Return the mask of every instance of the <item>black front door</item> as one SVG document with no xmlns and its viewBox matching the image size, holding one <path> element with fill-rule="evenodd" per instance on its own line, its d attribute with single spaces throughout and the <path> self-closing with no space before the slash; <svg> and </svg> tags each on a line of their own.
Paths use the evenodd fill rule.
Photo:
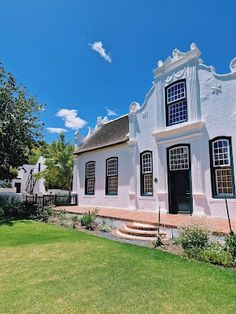
<svg viewBox="0 0 236 314">
<path fill-rule="evenodd" d="M 180 145 L 172 147 L 167 150 L 168 162 L 168 174 L 169 196 L 169 212 L 173 214 L 181 213 L 192 214 L 192 204 L 191 181 L 191 172 L 190 153 L 190 149 L 189 145 Z"/>
</svg>

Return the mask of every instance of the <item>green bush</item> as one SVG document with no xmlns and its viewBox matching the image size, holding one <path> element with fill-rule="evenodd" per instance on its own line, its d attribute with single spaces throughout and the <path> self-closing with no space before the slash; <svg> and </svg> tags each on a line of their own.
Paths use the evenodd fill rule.
<svg viewBox="0 0 236 314">
<path fill-rule="evenodd" d="M 87 213 L 83 214 L 83 215 L 80 219 L 81 225 L 86 227 L 88 229 L 92 230 L 94 229 L 94 225 L 98 211 L 97 207 L 94 211 L 88 211 Z"/>
<path fill-rule="evenodd" d="M 224 246 L 217 242 L 214 243 L 212 242 L 201 252 L 200 257 L 201 260 L 204 261 L 223 266 L 228 267 L 234 266 L 234 261 L 232 256 L 228 250 L 227 252 L 224 248 Z"/>
<path fill-rule="evenodd" d="M 0 205 L 2 216 L 6 218 L 23 219 L 34 218 L 32 219 L 37 218 L 40 208 L 40 206 L 35 204 L 30 204 L 25 202 L 21 202 L 17 200 L 11 198 L 7 196 L 1 196 L 0 199 Z"/>
<path fill-rule="evenodd" d="M 76 214 L 71 217 L 72 222 L 72 226 L 74 230 L 75 229 L 77 224 L 79 220 L 78 214 L 77 216 Z"/>
<path fill-rule="evenodd" d="M 1 206 L 0 209 L 0 218 L 3 217 L 4 217 L 5 213 L 3 208 Z"/>
<path fill-rule="evenodd" d="M 59 213 L 58 217 L 60 221 L 60 224 L 63 225 L 64 225 L 67 218 L 66 211 L 64 210 L 60 210 Z"/>
<path fill-rule="evenodd" d="M 102 222 L 98 225 L 98 229 L 103 232 L 110 232 L 111 230 L 111 226 L 105 221 L 107 220 L 102 220 Z"/>
<path fill-rule="evenodd" d="M 2 186 L 2 188 L 12 188 L 12 183 L 9 181 L 5 181 Z"/>
<path fill-rule="evenodd" d="M 204 249 L 207 245 L 209 240 L 208 239 L 208 232 L 199 226 L 195 226 L 191 227 L 188 227 L 184 228 L 182 233 L 178 239 L 175 241 L 182 246 L 185 251 L 192 250 L 194 253 L 194 249 L 196 251 L 200 249 Z"/>
<path fill-rule="evenodd" d="M 187 256 L 189 258 L 198 260 L 202 260 L 202 255 L 203 249 L 201 248 L 195 247 L 191 247 L 193 248 L 190 248 L 186 250 L 185 251 L 185 256 Z"/>
<path fill-rule="evenodd" d="M 228 234 L 225 239 L 225 247 L 228 252 L 232 255 L 233 259 L 236 259 L 236 234 L 232 233 L 230 234 Z"/>
<path fill-rule="evenodd" d="M 51 217 L 52 217 L 53 213 L 53 211 L 51 207 L 44 207 L 44 208 L 40 206 L 38 208 L 37 219 L 39 219 L 43 221 L 44 222 L 48 222 Z"/>
<path fill-rule="evenodd" d="M 154 247 L 155 248 L 160 247 L 164 247 L 164 245 L 162 241 L 162 237 L 159 235 L 157 235 L 156 239 L 152 241 L 152 243 Z"/>
</svg>

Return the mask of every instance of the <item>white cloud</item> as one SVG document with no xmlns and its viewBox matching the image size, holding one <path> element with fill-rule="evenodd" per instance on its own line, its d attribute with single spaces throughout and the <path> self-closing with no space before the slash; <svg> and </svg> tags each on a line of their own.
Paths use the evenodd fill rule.
<svg viewBox="0 0 236 314">
<path fill-rule="evenodd" d="M 49 133 L 57 133 L 58 134 L 63 132 L 64 133 L 69 131 L 63 128 L 58 128 L 48 127 L 47 130 Z"/>
<path fill-rule="evenodd" d="M 62 109 L 58 111 L 56 115 L 57 116 L 63 119 L 65 123 L 65 127 L 72 129 L 79 129 L 84 127 L 87 123 L 86 121 L 77 116 L 77 110 L 73 109 L 69 110 L 70 109 Z"/>
<path fill-rule="evenodd" d="M 116 110 L 113 110 L 107 107 L 106 108 L 105 107 L 107 116 L 117 116 L 117 114 Z"/>
<path fill-rule="evenodd" d="M 99 42 L 95 42 L 91 44 L 89 44 L 91 47 L 91 49 L 99 53 L 99 55 L 105 59 L 106 62 L 107 60 L 110 64 L 112 61 L 110 54 L 107 54 L 104 48 L 103 49 L 103 45 L 101 41 L 97 41 Z"/>
</svg>

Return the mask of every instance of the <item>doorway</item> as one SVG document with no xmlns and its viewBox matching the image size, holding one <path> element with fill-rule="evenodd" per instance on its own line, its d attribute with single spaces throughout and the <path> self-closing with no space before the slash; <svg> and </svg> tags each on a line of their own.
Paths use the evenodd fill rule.
<svg viewBox="0 0 236 314">
<path fill-rule="evenodd" d="M 190 144 L 182 144 L 173 146 L 167 149 L 168 173 L 168 184 L 169 206 L 169 213 L 174 214 L 182 213 L 185 214 L 192 214 L 192 199 L 191 176 L 191 171 L 190 148 Z"/>
</svg>

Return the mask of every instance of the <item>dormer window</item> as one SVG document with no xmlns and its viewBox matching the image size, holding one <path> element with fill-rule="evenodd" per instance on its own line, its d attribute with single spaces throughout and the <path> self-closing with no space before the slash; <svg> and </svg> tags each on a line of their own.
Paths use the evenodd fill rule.
<svg viewBox="0 0 236 314">
<path fill-rule="evenodd" d="M 166 95 L 166 125 L 169 126 L 187 121 L 188 120 L 187 105 L 186 83 L 184 79 L 180 81 L 176 82 L 168 86 L 165 91 Z"/>
</svg>

